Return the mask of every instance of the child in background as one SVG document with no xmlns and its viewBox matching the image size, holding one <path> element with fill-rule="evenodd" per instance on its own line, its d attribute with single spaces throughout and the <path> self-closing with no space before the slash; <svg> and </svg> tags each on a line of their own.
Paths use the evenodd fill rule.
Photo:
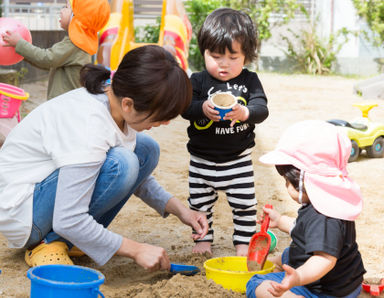
<svg viewBox="0 0 384 298">
<path fill-rule="evenodd" d="M 62 41 L 58 42 L 48 49 L 43 49 L 33 45 L 24 40 L 19 33 L 7 31 L 2 37 L 4 41 L 10 46 L 15 47 L 16 52 L 22 56 L 26 61 L 39 68 L 49 70 L 49 79 L 48 83 L 47 100 L 72 90 L 81 87 L 80 80 L 80 70 L 82 66 L 91 62 L 91 56 L 96 54 L 98 46 L 98 39 L 97 32 L 102 29 L 109 19 L 110 11 L 108 0 L 73 0 L 72 4 L 67 0 L 66 6 L 61 9 L 60 14 L 60 24 L 61 28 L 68 32 L 69 37 L 65 36 Z"/>
<path fill-rule="evenodd" d="M 189 203 L 191 209 L 201 211 L 206 213 L 210 228 L 206 237 L 197 240 L 192 252 L 201 253 L 212 253 L 211 246 L 213 240 L 212 217 L 214 204 L 218 198 L 217 190 L 225 191 L 229 204 L 232 209 L 234 226 L 233 243 L 236 248 L 236 254 L 240 256 L 246 256 L 250 239 L 256 230 L 256 204 L 253 168 L 251 156 L 252 149 L 255 145 L 255 124 L 264 121 L 268 116 L 267 99 L 257 74 L 244 68 L 244 65 L 253 61 L 256 55 L 257 36 L 254 24 L 249 16 L 243 12 L 227 8 L 221 8 L 215 10 L 207 17 L 198 34 L 198 41 L 200 52 L 204 57 L 206 70 L 192 74 L 191 79 L 193 90 L 193 96 L 191 106 L 182 116 L 191 122 L 188 128 L 189 141 L 187 147 L 190 154 L 189 183 L 190 192 Z M 237 104 L 225 116 L 221 122 L 219 113 L 208 100 L 209 96 L 219 92 L 230 93 L 237 98 Z"/>
<path fill-rule="evenodd" d="M 324 121 L 309 120 L 300 122 L 288 128 L 279 141 L 275 150 L 261 157 L 260 161 L 267 164 L 275 164 L 278 172 L 285 180 L 287 190 L 292 199 L 301 205 L 296 219 L 281 215 L 274 209 L 263 208 L 265 212 L 269 214 L 271 228 L 277 228 L 291 235 L 292 241 L 289 247 L 274 261 L 281 272 L 253 276 L 247 284 L 247 297 L 297 297 L 301 295 L 305 297 L 358 297 L 365 271 L 356 240 L 355 220 L 362 210 L 362 199 L 358 185 L 350 179 L 346 168 L 351 149 L 351 143 L 348 137 L 334 126 Z"/>
</svg>

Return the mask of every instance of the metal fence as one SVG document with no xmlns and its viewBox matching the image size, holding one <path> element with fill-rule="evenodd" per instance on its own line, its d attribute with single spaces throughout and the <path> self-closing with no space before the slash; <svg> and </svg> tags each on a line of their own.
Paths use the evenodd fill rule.
<svg viewBox="0 0 384 298">
<path fill-rule="evenodd" d="M 64 5 L 61 3 L 33 3 L 28 5 L 26 4 L 11 4 L 6 0 L 0 6 L 4 17 L 11 17 L 20 21 L 31 30 L 60 30 L 59 18 L 60 10 Z M 161 15 L 162 0 L 136 0 L 134 3 L 135 19 L 155 19 Z M 312 19 L 316 8 L 315 6 L 316 0 L 299 0 L 297 1 L 305 7 Z M 298 10 L 295 20 L 300 22 L 305 20 L 305 16 L 300 12 Z M 283 16 L 279 14 L 271 15 L 271 21 L 277 21 Z"/>
<path fill-rule="evenodd" d="M 10 17 L 18 20 L 26 26 L 30 30 L 42 30 L 49 31 L 60 30 L 60 26 L 59 21 L 60 9 L 64 6 L 61 4 L 50 4 L 46 3 L 42 4 L 32 4 L 28 5 L 24 4 L 9 4 L 3 3 L 1 6 L 3 17 Z"/>
<path fill-rule="evenodd" d="M 60 11 L 64 4 L 52 3 L 20 4 L 9 4 L 9 1 L 4 1 L 0 6 L 2 11 L 3 17 L 10 17 L 18 20 L 24 24 L 30 30 L 40 30 L 49 31 L 60 30 L 59 17 Z M 146 20 L 155 19 L 161 15 L 162 7 L 162 1 L 160 0 L 154 1 L 143 0 L 134 2 L 134 14 L 135 19 L 141 19 L 142 21 Z"/>
</svg>

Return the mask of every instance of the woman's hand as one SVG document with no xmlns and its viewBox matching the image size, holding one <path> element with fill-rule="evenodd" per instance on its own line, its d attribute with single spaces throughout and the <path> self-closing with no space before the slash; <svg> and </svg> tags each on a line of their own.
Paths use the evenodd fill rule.
<svg viewBox="0 0 384 298">
<path fill-rule="evenodd" d="M 221 117 L 219 115 L 219 111 L 215 110 L 213 104 L 208 100 L 206 100 L 203 104 L 202 106 L 203 112 L 208 118 L 214 121 L 220 121 Z"/>
<path fill-rule="evenodd" d="M 183 205 L 176 197 L 172 197 L 168 202 L 165 208 L 166 212 L 173 214 L 179 218 L 181 222 L 193 228 L 195 232 L 192 236 L 193 240 L 202 239 L 207 234 L 208 230 L 208 223 L 205 214 L 195 211 L 191 210 Z"/>
<path fill-rule="evenodd" d="M 159 270 L 170 270 L 170 261 L 168 256 L 164 248 L 159 247 L 144 243 L 140 243 L 130 239 L 124 238 L 119 250 L 115 254 L 128 257 L 132 259 L 139 265 L 145 269 L 151 271 L 151 272 Z"/>
<path fill-rule="evenodd" d="M 201 239 L 205 237 L 208 231 L 208 223 L 206 217 L 206 215 L 200 212 L 194 211 L 186 208 L 185 212 L 183 212 L 183 214 L 179 218 L 183 223 L 192 227 L 195 232 L 192 235 L 193 240 L 196 240 Z"/>
<path fill-rule="evenodd" d="M 3 45 L 5 47 L 12 46 L 10 47 L 15 47 L 17 43 L 22 37 L 18 32 L 14 31 L 6 31 L 2 36 L 3 41 L 7 44 Z"/>
<path fill-rule="evenodd" d="M 246 121 L 249 117 L 249 109 L 245 106 L 238 104 L 236 104 L 232 109 L 232 111 L 228 112 L 224 117 L 223 119 L 226 120 L 231 120 L 230 126 L 233 127 L 237 121 L 241 121 L 242 122 Z"/>
</svg>

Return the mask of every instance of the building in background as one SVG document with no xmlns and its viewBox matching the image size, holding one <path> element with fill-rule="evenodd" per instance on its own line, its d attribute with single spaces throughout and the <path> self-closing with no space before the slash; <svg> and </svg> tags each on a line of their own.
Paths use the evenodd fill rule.
<svg viewBox="0 0 384 298">
<path fill-rule="evenodd" d="M 316 22 L 316 27 L 320 36 L 324 39 L 328 39 L 331 33 L 335 34 L 340 29 L 344 27 L 351 31 L 358 32 L 364 30 L 371 32 L 365 21 L 358 16 L 351 0 L 297 0 L 304 4 L 310 15 L 311 21 Z M 349 34 L 349 40 L 342 48 L 337 57 L 337 62 L 336 73 L 347 75 L 357 75 L 370 76 L 379 74 L 384 72 L 384 45 L 380 48 L 373 46 L 373 44 L 367 41 L 362 34 L 356 36 Z M 290 66 L 282 49 L 286 46 L 280 37 L 287 34 L 287 28 L 291 28 L 294 32 L 298 32 L 302 29 L 309 26 L 308 20 L 300 14 L 296 19 L 290 22 L 287 26 L 272 29 L 272 38 L 263 44 L 261 51 L 260 64 L 259 66 L 261 70 L 276 71 L 281 70 L 286 71 Z"/>
</svg>

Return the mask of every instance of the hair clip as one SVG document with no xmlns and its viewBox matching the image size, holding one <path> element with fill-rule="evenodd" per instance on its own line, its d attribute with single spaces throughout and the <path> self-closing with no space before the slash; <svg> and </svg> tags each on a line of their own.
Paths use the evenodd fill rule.
<svg viewBox="0 0 384 298">
<path fill-rule="evenodd" d="M 109 67 L 106 66 L 105 68 L 110 71 L 110 75 L 109 79 L 108 79 L 105 81 L 107 85 L 111 85 L 113 77 L 116 71 L 112 71 Z"/>
</svg>

